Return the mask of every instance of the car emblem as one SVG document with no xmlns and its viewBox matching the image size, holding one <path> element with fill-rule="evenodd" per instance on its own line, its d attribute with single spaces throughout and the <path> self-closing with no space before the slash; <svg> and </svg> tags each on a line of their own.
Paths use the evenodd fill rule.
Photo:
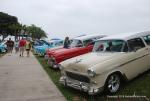
<svg viewBox="0 0 150 101">
<path fill-rule="evenodd" d="M 78 59 L 80 60 L 76 59 L 75 63 L 77 63 L 81 62 L 82 59 Z"/>
</svg>

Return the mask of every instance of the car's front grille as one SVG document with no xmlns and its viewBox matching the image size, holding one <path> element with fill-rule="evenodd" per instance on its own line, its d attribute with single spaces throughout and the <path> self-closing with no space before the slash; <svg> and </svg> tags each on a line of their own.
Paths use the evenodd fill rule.
<svg viewBox="0 0 150 101">
<path fill-rule="evenodd" d="M 90 83 L 90 79 L 86 76 L 74 73 L 66 71 L 66 74 L 69 78 L 77 80 L 83 82 Z"/>
</svg>

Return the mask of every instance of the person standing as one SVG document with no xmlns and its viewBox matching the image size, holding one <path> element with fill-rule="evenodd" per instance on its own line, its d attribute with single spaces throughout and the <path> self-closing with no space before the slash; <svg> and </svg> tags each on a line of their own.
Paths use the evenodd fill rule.
<svg viewBox="0 0 150 101">
<path fill-rule="evenodd" d="M 26 43 L 26 41 L 23 37 L 19 42 L 20 55 L 20 57 L 23 57 L 24 52 Z"/>
<path fill-rule="evenodd" d="M 64 48 L 69 48 L 70 42 L 69 37 L 66 37 L 64 41 Z"/>
<path fill-rule="evenodd" d="M 11 38 L 9 38 L 9 41 L 8 39 L 6 43 L 7 47 L 7 52 L 10 53 L 11 52 L 12 44 Z"/>
<path fill-rule="evenodd" d="M 27 56 L 28 58 L 30 56 L 31 44 L 30 40 L 27 40 L 26 44 L 26 48 Z"/>
<path fill-rule="evenodd" d="M 15 52 L 17 53 L 19 50 L 19 44 L 18 40 L 16 40 L 15 45 Z"/>
<path fill-rule="evenodd" d="M 15 41 L 11 40 L 11 46 L 10 44 L 11 49 L 10 51 L 12 54 L 14 46 L 14 42 Z"/>
</svg>

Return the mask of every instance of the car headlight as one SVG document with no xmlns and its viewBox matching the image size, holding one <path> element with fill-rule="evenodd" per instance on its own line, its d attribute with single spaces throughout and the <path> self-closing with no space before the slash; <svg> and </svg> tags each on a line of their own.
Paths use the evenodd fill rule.
<svg viewBox="0 0 150 101">
<path fill-rule="evenodd" d="M 55 57 L 53 56 L 51 56 L 51 58 L 54 62 L 55 61 Z"/>
<path fill-rule="evenodd" d="M 59 69 L 62 70 L 65 68 L 60 64 L 59 65 Z"/>
<path fill-rule="evenodd" d="M 89 68 L 87 72 L 90 77 L 94 77 L 96 75 L 95 71 L 91 68 Z"/>
</svg>

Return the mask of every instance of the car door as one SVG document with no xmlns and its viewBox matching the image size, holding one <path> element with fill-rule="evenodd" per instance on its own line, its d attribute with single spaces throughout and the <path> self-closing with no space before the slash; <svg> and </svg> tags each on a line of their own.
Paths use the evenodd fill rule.
<svg viewBox="0 0 150 101">
<path fill-rule="evenodd" d="M 91 52 L 93 49 L 94 43 L 93 39 L 86 39 L 88 40 L 84 40 L 83 42 L 85 49 L 86 53 Z"/>
<path fill-rule="evenodd" d="M 76 50 L 74 51 L 74 55 L 77 56 L 87 53 L 87 50 L 82 41 L 83 40 L 80 40 L 79 47 L 76 47 Z"/>
<path fill-rule="evenodd" d="M 125 73 L 128 79 L 131 79 L 140 74 L 144 72 L 145 70 L 146 72 L 146 68 L 147 68 L 150 61 L 149 62 L 149 57 L 148 55 L 149 53 L 146 46 L 145 45 L 142 39 L 140 38 L 133 38 L 135 39 L 131 39 L 127 41 L 129 48 L 130 51 L 126 54 L 126 59 L 128 59 L 126 63 L 125 62 L 124 70 L 125 68 Z"/>
<path fill-rule="evenodd" d="M 143 38 L 146 44 L 149 55 L 148 56 L 150 61 L 150 35 L 145 35 L 147 36 L 143 36 Z M 148 68 L 149 70 L 150 68 L 150 63 L 149 61 Z"/>
</svg>

